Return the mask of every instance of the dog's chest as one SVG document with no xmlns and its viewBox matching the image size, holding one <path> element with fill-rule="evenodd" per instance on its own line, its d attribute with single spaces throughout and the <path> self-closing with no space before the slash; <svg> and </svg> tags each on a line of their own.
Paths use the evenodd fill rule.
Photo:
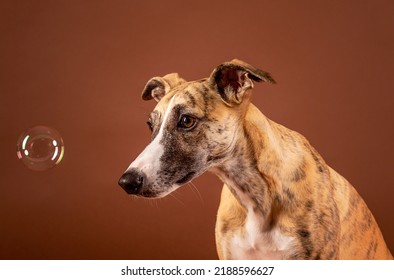
<svg viewBox="0 0 394 280">
<path fill-rule="evenodd" d="M 232 259 L 284 259 L 288 257 L 293 239 L 280 233 L 278 229 L 274 228 L 268 231 L 262 231 L 261 228 L 262 222 L 259 216 L 249 210 L 244 229 L 237 234 L 233 235 L 229 243 L 230 248 L 228 248 Z"/>
</svg>

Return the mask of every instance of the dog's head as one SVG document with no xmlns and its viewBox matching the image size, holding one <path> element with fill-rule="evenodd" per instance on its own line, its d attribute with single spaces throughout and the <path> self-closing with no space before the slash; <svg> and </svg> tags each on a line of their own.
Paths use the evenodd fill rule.
<svg viewBox="0 0 394 280">
<path fill-rule="evenodd" d="M 164 196 L 211 168 L 224 162 L 230 155 L 236 143 L 237 133 L 242 125 L 242 121 L 253 85 L 252 81 L 276 83 L 268 73 L 253 67 L 239 60 L 234 60 L 217 66 L 209 78 L 197 81 L 187 82 L 174 73 L 161 77 L 155 77 L 149 80 L 144 89 L 142 95 L 143 100 L 154 99 L 158 102 L 147 123 L 152 133 L 151 142 L 131 164 L 119 180 L 119 184 L 127 193 L 147 197 L 155 198 Z"/>
</svg>

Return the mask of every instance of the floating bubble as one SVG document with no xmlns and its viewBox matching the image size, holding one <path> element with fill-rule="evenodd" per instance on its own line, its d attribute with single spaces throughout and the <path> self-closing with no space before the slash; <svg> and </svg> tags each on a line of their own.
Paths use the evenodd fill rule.
<svg viewBox="0 0 394 280">
<path fill-rule="evenodd" d="M 17 157 L 30 169 L 37 171 L 44 171 L 60 163 L 64 154 L 64 144 L 61 135 L 53 128 L 45 126 L 35 126 L 22 133 L 17 142 Z"/>
</svg>

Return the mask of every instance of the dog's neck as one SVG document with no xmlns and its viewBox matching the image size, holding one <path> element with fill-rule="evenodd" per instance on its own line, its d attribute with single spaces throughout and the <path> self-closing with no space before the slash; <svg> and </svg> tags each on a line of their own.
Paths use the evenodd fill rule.
<svg viewBox="0 0 394 280">
<path fill-rule="evenodd" d="M 293 179 L 298 179 L 303 175 L 296 172 L 303 163 L 303 155 L 299 153 L 301 142 L 297 138 L 298 134 L 271 121 L 262 114 L 254 105 L 250 104 L 247 110 L 243 123 L 239 125 L 237 139 L 229 157 L 216 168 L 213 171 L 230 189 L 239 202 L 247 212 L 253 211 L 263 218 L 264 223 L 263 227 L 269 226 L 272 222 L 273 211 L 279 207 L 278 202 L 284 202 L 291 199 L 292 194 L 289 189 Z M 288 170 L 288 173 L 284 173 L 283 170 Z M 282 133 L 278 133 L 280 129 Z"/>
</svg>

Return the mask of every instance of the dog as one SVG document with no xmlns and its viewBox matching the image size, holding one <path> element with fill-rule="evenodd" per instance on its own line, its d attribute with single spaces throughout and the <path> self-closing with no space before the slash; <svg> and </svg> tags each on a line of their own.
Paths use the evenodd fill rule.
<svg viewBox="0 0 394 280">
<path fill-rule="evenodd" d="M 207 171 L 215 173 L 224 182 L 215 230 L 217 252 L 220 259 L 393 259 L 375 219 L 363 200 L 350 183 L 326 164 L 320 155 L 302 135 L 268 119 L 250 101 L 254 82 L 276 83 L 271 75 L 240 60 L 235 59 L 217 66 L 209 78 L 188 82 L 175 73 L 149 79 L 141 95 L 144 100 L 154 99 L 158 102 L 147 123 L 152 133 L 151 142 L 131 164 L 119 180 L 119 185 L 129 194 L 147 198 L 158 198 L 163 197 Z"/>
</svg>

